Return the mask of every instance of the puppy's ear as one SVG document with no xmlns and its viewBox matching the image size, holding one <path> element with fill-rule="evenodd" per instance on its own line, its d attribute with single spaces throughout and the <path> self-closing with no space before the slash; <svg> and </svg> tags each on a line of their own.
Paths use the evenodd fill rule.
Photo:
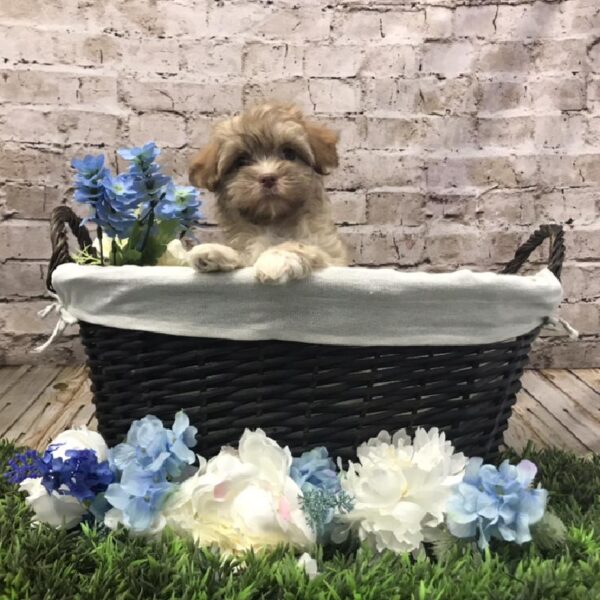
<svg viewBox="0 0 600 600">
<path fill-rule="evenodd" d="M 219 145 L 213 141 L 197 153 L 192 160 L 189 171 L 189 178 L 191 183 L 195 186 L 201 188 L 205 188 L 213 192 L 218 184 L 218 165 Z"/>
<path fill-rule="evenodd" d="M 336 146 L 339 137 L 338 133 L 326 127 L 308 122 L 305 126 L 308 135 L 309 143 L 315 157 L 315 170 L 322 175 L 327 174 L 330 169 L 338 166 L 338 156 Z"/>
</svg>

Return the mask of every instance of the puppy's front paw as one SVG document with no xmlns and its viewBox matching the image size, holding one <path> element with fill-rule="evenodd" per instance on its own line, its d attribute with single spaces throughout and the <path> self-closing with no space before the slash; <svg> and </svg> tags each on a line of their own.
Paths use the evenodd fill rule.
<svg viewBox="0 0 600 600">
<path fill-rule="evenodd" d="M 220 271 L 223 272 L 231 271 L 242 266 L 240 256 L 237 251 L 232 248 L 219 244 L 207 243 L 198 245 L 191 249 L 188 253 L 188 261 L 191 266 L 198 271 L 203 273 Z"/>
<path fill-rule="evenodd" d="M 261 254 L 255 264 L 255 276 L 261 283 L 268 284 L 283 284 L 290 280 L 305 278 L 311 272 L 308 266 L 299 255 L 291 252 L 280 250 L 268 250 Z"/>
</svg>

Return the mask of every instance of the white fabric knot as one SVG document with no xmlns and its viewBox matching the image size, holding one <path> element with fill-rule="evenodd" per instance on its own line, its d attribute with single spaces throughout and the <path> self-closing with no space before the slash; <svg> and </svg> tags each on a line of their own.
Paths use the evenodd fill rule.
<svg viewBox="0 0 600 600">
<path fill-rule="evenodd" d="M 38 316 L 43 319 L 47 317 L 53 311 L 57 313 L 59 318 L 50 337 L 42 344 L 31 351 L 34 353 L 40 353 L 46 350 L 57 338 L 61 336 L 68 325 L 72 325 L 77 323 L 77 319 L 70 314 L 62 305 L 57 295 L 49 292 L 55 301 L 39 311 L 38 312 Z"/>
</svg>

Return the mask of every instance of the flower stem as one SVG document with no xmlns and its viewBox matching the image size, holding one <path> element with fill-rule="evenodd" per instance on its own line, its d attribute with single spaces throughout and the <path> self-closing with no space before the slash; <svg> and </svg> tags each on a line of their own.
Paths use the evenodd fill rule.
<svg viewBox="0 0 600 600">
<path fill-rule="evenodd" d="M 101 266 L 104 266 L 103 243 L 103 238 L 102 240 L 103 234 L 101 227 L 98 224 L 97 229 L 97 236 L 99 243 L 100 262 Z"/>
<path fill-rule="evenodd" d="M 147 226 L 141 246 L 140 251 L 143 254 L 145 248 L 150 235 L 150 233 L 154 223 L 154 213 L 155 201 L 150 201 L 150 208 L 147 214 L 148 220 Z"/>
<path fill-rule="evenodd" d="M 117 264 L 117 244 L 115 239 L 113 239 L 112 242 L 111 246 L 112 254 L 112 263 L 115 267 Z"/>
</svg>

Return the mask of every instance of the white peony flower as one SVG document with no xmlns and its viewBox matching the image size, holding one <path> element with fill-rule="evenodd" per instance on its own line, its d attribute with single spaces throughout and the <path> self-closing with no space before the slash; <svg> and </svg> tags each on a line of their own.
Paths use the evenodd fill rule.
<svg viewBox="0 0 600 600">
<path fill-rule="evenodd" d="M 313 558 L 309 554 L 305 552 L 300 557 L 297 562 L 298 567 L 304 570 L 310 580 L 314 579 L 318 574 L 318 566 L 317 561 Z"/>
<path fill-rule="evenodd" d="M 19 490 L 28 493 L 26 501 L 35 513 L 35 522 L 44 523 L 57 528 L 71 528 L 78 524 L 87 510 L 83 503 L 72 496 L 59 494 L 54 490 L 50 495 L 41 482 L 42 478 L 27 478 L 20 483 Z M 99 433 L 83 428 L 65 430 L 50 442 L 49 447 L 57 446 L 51 450 L 53 457 L 65 459 L 67 450 L 79 450 L 90 449 L 96 453 L 98 462 L 102 462 L 108 460 L 108 448 L 104 439 Z"/>
<path fill-rule="evenodd" d="M 252 547 L 256 549 L 286 542 L 304 549 L 315 543 L 315 536 L 307 523 L 299 502 L 301 490 L 289 475 L 292 458 L 288 448 L 282 449 L 260 429 L 254 432 L 246 430 L 241 438 L 238 451 L 225 447 L 191 478 L 185 481 L 168 501 L 163 511 L 167 524 L 180 533 L 191 535 L 199 547 L 215 544 L 224 552 L 238 552 Z"/>
<path fill-rule="evenodd" d="M 439 526 L 443 521 L 448 497 L 453 486 L 462 480 L 466 459 L 462 453 L 455 453 L 452 444 L 445 440 L 445 435 L 434 428 L 428 432 L 420 428 L 416 431 L 413 443 L 404 430 L 398 431 L 392 440 L 387 432 L 382 432 L 357 449 L 359 464 L 350 463 L 348 470 L 341 478 L 342 488 L 355 499 L 354 509 L 342 518 L 358 530 L 359 538 L 379 551 L 389 549 L 397 553 L 413 551 L 425 540 L 427 528 Z"/>
<path fill-rule="evenodd" d="M 56 528 L 71 528 L 78 524 L 87 509 L 75 498 L 71 496 L 60 495 L 56 492 L 49 494 L 41 482 L 41 478 L 29 478 L 22 481 L 18 490 L 27 492 L 26 503 L 31 507 L 35 514 L 35 522 L 44 523 Z"/>
<path fill-rule="evenodd" d="M 57 446 L 52 452 L 54 457 L 66 459 L 66 450 L 80 450 L 89 449 L 95 452 L 99 463 L 108 460 L 108 447 L 104 439 L 99 433 L 90 430 L 86 427 L 82 427 L 64 431 L 51 441 L 49 446 Z"/>
</svg>

